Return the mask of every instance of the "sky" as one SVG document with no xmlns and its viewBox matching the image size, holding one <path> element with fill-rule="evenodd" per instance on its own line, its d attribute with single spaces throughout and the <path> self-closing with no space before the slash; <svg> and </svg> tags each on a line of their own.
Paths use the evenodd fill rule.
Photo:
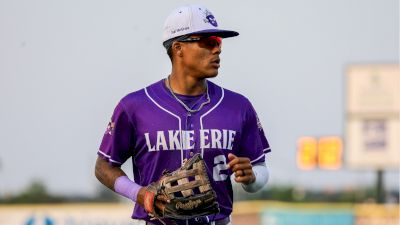
<svg viewBox="0 0 400 225">
<path fill-rule="evenodd" d="M 221 28 L 236 30 L 241 36 L 224 40 L 219 75 L 212 81 L 228 89 L 241 93 L 250 99 L 257 111 L 273 151 L 266 158 L 271 175 L 269 185 L 295 185 L 299 187 L 318 189 L 347 188 L 371 186 L 375 183 L 375 170 L 351 170 L 346 167 L 335 171 L 318 170 L 301 172 L 296 165 L 296 143 L 299 137 L 332 135 L 344 137 L 345 123 L 345 71 L 349 65 L 361 63 L 399 63 L 399 2 L 395 0 L 324 0 L 202 1 L 126 1 L 72 0 L 68 1 L 52 0 L 0 0 L 0 125 L 0 194 L 16 193 L 22 190 L 34 179 L 43 180 L 51 192 L 65 194 L 93 194 L 99 184 L 94 175 L 94 166 L 100 141 L 116 104 L 123 96 L 166 77 L 171 70 L 170 61 L 161 44 L 163 22 L 171 10 L 179 6 L 190 3 L 200 3 L 206 5 L 214 14 Z M 391 189 L 399 189 L 399 173 L 397 169 L 385 170 L 385 186 Z M 122 168 L 132 177 L 129 163 Z"/>
</svg>

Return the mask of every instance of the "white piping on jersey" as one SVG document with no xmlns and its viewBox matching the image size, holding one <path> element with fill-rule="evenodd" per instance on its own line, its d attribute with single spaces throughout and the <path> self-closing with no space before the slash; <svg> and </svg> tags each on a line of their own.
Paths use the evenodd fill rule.
<svg viewBox="0 0 400 225">
<path fill-rule="evenodd" d="M 252 164 L 258 160 L 260 159 L 267 154 L 270 149 L 271 151 L 271 149 L 269 146 L 267 149 L 266 147 L 263 151 L 263 154 L 261 155 L 257 158 L 251 161 L 251 165 Z"/>
<path fill-rule="evenodd" d="M 265 153 L 269 150 L 271 150 L 271 148 L 269 147 L 267 148 L 266 148 L 262 151 Z"/>
<path fill-rule="evenodd" d="M 213 107 L 208 111 L 202 115 L 200 117 L 200 125 L 202 131 L 203 129 L 203 117 L 205 117 L 207 115 L 217 107 L 222 101 L 224 97 L 224 90 L 221 86 L 221 93 L 222 91 L 221 97 L 215 106 Z M 203 158 L 204 152 L 204 146 L 202 146 L 201 151 L 201 155 Z"/>
<path fill-rule="evenodd" d="M 147 90 L 147 88 L 144 88 L 146 94 L 149 99 L 158 107 L 164 111 L 168 113 L 178 119 L 179 124 L 180 140 L 181 159 L 181 164 L 182 166 L 184 161 L 183 158 L 183 148 L 182 143 L 183 145 L 182 136 L 181 119 L 180 117 L 164 108 L 155 101 L 149 94 Z"/>
<path fill-rule="evenodd" d="M 262 155 L 261 155 L 257 158 L 251 161 L 251 165 L 252 164 L 258 160 L 265 156 L 264 152 Z"/>
<path fill-rule="evenodd" d="M 111 159 L 111 157 L 112 156 L 108 155 L 100 150 L 99 149 L 99 153 L 103 155 L 107 158 L 110 159 L 108 160 L 114 163 L 117 163 L 122 165 L 122 163 L 115 160 Z"/>
</svg>

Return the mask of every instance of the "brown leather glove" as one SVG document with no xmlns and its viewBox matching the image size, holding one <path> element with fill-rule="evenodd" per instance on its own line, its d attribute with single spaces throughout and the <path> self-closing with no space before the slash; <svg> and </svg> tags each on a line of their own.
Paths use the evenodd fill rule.
<svg viewBox="0 0 400 225">
<path fill-rule="evenodd" d="M 219 206 L 216 200 L 216 195 L 214 191 L 211 187 L 207 173 L 206 166 L 199 153 L 197 154 L 190 159 L 180 168 L 173 172 L 164 172 L 163 176 L 159 180 L 140 190 L 138 202 L 142 204 L 146 211 L 151 216 L 157 218 L 192 219 L 191 218 L 219 213 Z"/>
</svg>

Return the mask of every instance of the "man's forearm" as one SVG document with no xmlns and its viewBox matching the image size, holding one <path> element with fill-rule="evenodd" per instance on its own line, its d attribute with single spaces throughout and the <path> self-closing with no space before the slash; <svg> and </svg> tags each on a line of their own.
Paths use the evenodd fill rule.
<svg viewBox="0 0 400 225">
<path fill-rule="evenodd" d="M 95 175 L 100 182 L 109 188 L 114 191 L 114 184 L 117 178 L 121 176 L 126 176 L 126 175 L 122 169 L 118 167 L 113 167 L 105 160 L 100 157 L 98 157 L 96 162 L 95 171 Z"/>
<path fill-rule="evenodd" d="M 253 171 L 256 178 L 254 182 L 248 185 L 246 185 L 242 184 L 243 189 L 248 192 L 252 193 L 256 192 L 262 188 L 268 182 L 269 176 L 269 172 L 267 167 L 265 163 L 261 163 L 263 164 L 258 164 L 253 166 Z"/>
</svg>

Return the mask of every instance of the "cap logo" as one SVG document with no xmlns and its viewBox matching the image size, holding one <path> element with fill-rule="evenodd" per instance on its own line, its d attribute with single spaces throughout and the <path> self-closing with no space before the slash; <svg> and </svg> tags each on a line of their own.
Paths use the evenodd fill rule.
<svg viewBox="0 0 400 225">
<path fill-rule="evenodd" d="M 217 22 L 215 18 L 211 13 L 210 11 L 206 10 L 205 13 L 207 21 L 208 22 L 213 26 L 216 27 L 218 26 Z"/>
</svg>

